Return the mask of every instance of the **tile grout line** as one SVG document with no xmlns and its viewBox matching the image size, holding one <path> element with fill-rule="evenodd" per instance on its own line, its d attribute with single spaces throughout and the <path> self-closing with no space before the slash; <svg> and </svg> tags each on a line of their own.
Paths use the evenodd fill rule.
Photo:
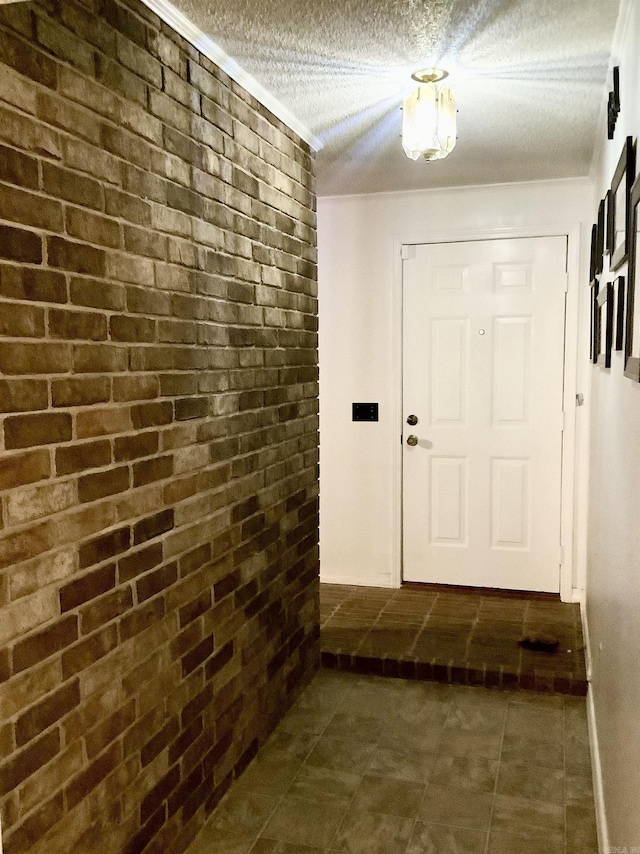
<svg viewBox="0 0 640 854">
<path fill-rule="evenodd" d="M 490 854 L 490 844 L 495 807 L 498 790 L 498 786 L 502 761 L 507 722 L 509 710 L 511 703 L 511 697 L 508 697 L 505 709 L 500 745 L 500 749 L 498 755 L 498 764 L 493 793 L 485 846 L 485 854 Z"/>
</svg>

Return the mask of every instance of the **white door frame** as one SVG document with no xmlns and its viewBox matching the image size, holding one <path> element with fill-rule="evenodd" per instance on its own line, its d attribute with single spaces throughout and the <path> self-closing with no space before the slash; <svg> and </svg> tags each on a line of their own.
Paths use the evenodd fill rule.
<svg viewBox="0 0 640 854">
<path fill-rule="evenodd" d="M 575 399 L 577 387 L 579 308 L 580 225 L 559 223 L 554 226 L 538 226 L 455 231 L 428 230 L 394 235 L 393 290 L 393 374 L 395 379 L 393 394 L 393 410 L 398 418 L 397 435 L 401 433 L 402 404 L 402 247 L 406 245 L 493 240 L 498 239 L 566 236 L 568 242 L 567 257 L 568 286 L 566 304 L 564 361 L 564 389 L 563 404 L 565 419 L 563 438 L 561 487 L 562 491 L 561 516 L 561 531 L 559 547 L 560 579 L 560 595 L 563 602 L 573 601 L 575 483 L 576 421 Z M 391 577 L 392 587 L 400 587 L 402 582 L 402 444 L 395 440 L 393 463 L 393 560 Z"/>
</svg>

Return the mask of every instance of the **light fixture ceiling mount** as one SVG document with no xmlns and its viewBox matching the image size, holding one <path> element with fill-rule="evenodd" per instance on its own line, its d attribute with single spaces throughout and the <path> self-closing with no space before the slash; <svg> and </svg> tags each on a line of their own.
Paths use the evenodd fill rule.
<svg viewBox="0 0 640 854">
<path fill-rule="evenodd" d="M 404 151 L 410 159 L 416 160 L 422 157 L 428 161 L 445 158 L 452 151 L 456 143 L 456 110 L 454 94 L 450 88 L 439 85 L 448 75 L 447 71 L 432 66 L 414 72 L 410 77 L 419 84 L 414 91 L 404 100 L 402 137 Z"/>
<path fill-rule="evenodd" d="M 436 83 L 445 79 L 449 76 L 449 72 L 445 71 L 445 70 L 433 67 L 429 67 L 416 71 L 411 75 L 411 79 L 419 83 Z"/>
</svg>

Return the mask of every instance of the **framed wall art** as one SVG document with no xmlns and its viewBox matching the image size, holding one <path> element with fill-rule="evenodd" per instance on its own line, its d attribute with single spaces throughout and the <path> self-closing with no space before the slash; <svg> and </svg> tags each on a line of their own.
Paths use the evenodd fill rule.
<svg viewBox="0 0 640 854">
<path fill-rule="evenodd" d="M 615 351 L 622 351 L 624 348 L 624 339 L 625 327 L 624 323 L 625 317 L 625 276 L 619 276 L 615 282 L 616 298 L 616 330 Z"/>
<path fill-rule="evenodd" d="M 598 275 L 603 272 L 605 245 L 606 247 L 606 235 L 607 221 L 606 216 L 607 202 L 606 197 L 600 203 L 598 213 L 596 243 L 596 264 L 595 273 Z"/>
<path fill-rule="evenodd" d="M 597 362 L 599 366 L 607 369 L 611 367 L 613 340 L 614 312 L 614 285 L 609 282 L 600 289 L 596 298 L 595 310 L 598 315 Z"/>
<path fill-rule="evenodd" d="M 629 260 L 627 281 L 626 310 L 625 361 L 625 376 L 640 382 L 640 284 L 638 272 L 640 249 L 640 176 L 635 182 L 631 190 L 629 205 Z"/>
<path fill-rule="evenodd" d="M 590 263 L 590 272 L 589 281 L 593 282 L 597 274 L 596 272 L 597 262 L 597 236 L 598 228 L 596 223 L 592 227 L 591 240 Z"/>
<path fill-rule="evenodd" d="M 610 270 L 616 270 L 628 259 L 630 238 L 630 198 L 631 190 L 635 177 L 635 149 L 632 137 L 628 136 L 626 140 L 613 177 L 610 192 L 607 225 L 608 249 L 610 256 Z"/>
<path fill-rule="evenodd" d="M 612 140 L 614 136 L 617 119 L 621 109 L 620 97 L 619 66 L 613 67 L 613 87 L 608 96 L 607 122 L 608 128 L 608 139 Z"/>
<path fill-rule="evenodd" d="M 599 282 L 596 276 L 591 283 L 591 352 L 590 354 L 592 363 L 597 365 L 601 348 L 600 310 L 598 301 L 599 293 Z"/>
</svg>

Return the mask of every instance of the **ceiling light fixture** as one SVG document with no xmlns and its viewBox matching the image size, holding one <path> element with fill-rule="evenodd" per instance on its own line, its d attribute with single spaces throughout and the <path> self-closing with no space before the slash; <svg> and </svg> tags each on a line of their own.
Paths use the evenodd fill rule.
<svg viewBox="0 0 640 854">
<path fill-rule="evenodd" d="M 437 85 L 448 76 L 448 72 L 437 68 L 425 68 L 410 75 L 419 84 L 414 91 L 404 99 L 403 112 L 402 143 L 405 153 L 411 160 L 417 160 L 421 157 L 428 161 L 442 159 L 451 153 L 456 143 L 456 109 L 454 96 L 450 88 Z"/>
</svg>

